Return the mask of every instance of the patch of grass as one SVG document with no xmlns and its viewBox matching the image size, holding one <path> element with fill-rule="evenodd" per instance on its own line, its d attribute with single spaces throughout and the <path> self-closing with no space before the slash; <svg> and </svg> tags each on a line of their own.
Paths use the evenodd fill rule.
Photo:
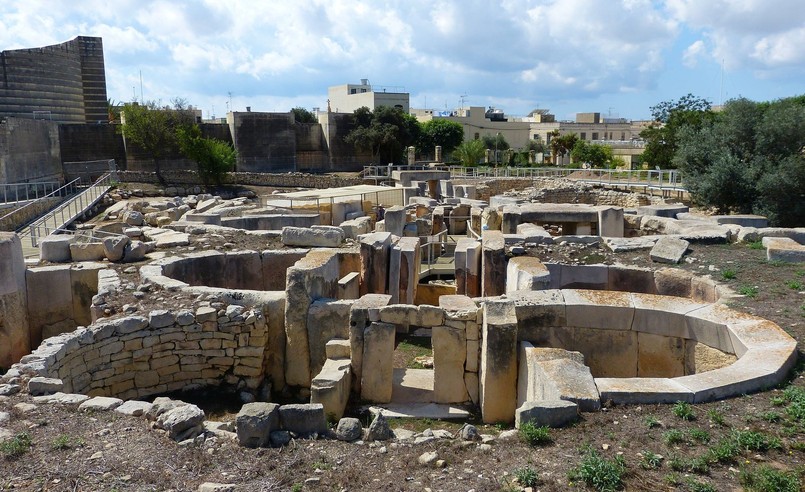
<svg viewBox="0 0 805 492">
<path fill-rule="evenodd" d="M 761 418 L 766 421 L 770 423 L 776 423 L 780 421 L 782 417 L 781 416 L 778 412 L 770 411 L 760 414 Z"/>
<path fill-rule="evenodd" d="M 63 450 L 76 448 L 84 446 L 84 440 L 81 438 L 73 438 L 66 434 L 61 434 L 55 438 L 51 444 L 52 449 L 57 450 Z"/>
<path fill-rule="evenodd" d="M 660 467 L 663 459 L 663 456 L 652 452 L 648 450 L 641 452 L 641 466 L 645 469 L 655 469 Z"/>
<path fill-rule="evenodd" d="M 704 457 L 709 463 L 720 463 L 724 464 L 733 462 L 735 458 L 740 452 L 740 450 L 736 442 L 730 438 L 721 438 L 715 445 L 710 447 Z"/>
<path fill-rule="evenodd" d="M 535 469 L 528 465 L 521 468 L 514 469 L 513 474 L 519 484 L 523 487 L 535 487 L 540 483 L 539 474 Z"/>
<path fill-rule="evenodd" d="M 531 446 L 541 446 L 549 444 L 552 442 L 552 438 L 550 434 L 550 429 L 546 426 L 537 426 L 530 422 L 528 422 L 521 425 L 520 428 L 519 433 L 522 439 Z"/>
<path fill-rule="evenodd" d="M 721 273 L 722 279 L 727 280 L 732 280 L 736 278 L 737 274 L 736 270 L 732 269 L 723 269 Z"/>
<path fill-rule="evenodd" d="M 686 442 L 686 437 L 684 432 L 680 430 L 676 429 L 672 429 L 663 433 L 663 440 L 667 446 L 671 446 L 682 443 Z"/>
<path fill-rule="evenodd" d="M 324 471 L 332 469 L 332 464 L 322 461 L 317 461 L 312 464 L 312 467 L 314 470 L 317 469 Z"/>
<path fill-rule="evenodd" d="M 685 483 L 687 489 L 691 492 L 716 492 L 717 489 L 711 484 L 706 482 L 700 481 L 693 478 L 688 478 Z"/>
<path fill-rule="evenodd" d="M 801 482 L 796 472 L 786 472 L 774 469 L 766 465 L 763 465 L 750 469 L 745 468 L 741 470 L 740 479 L 741 484 L 749 491 L 762 492 L 799 492 L 801 489 Z"/>
<path fill-rule="evenodd" d="M 424 337 L 408 335 L 402 336 L 394 351 L 402 353 L 405 360 L 405 367 L 413 369 L 422 369 L 426 367 L 415 360 L 418 357 L 432 356 L 432 345 L 430 337 Z"/>
<path fill-rule="evenodd" d="M 665 483 L 675 487 L 680 485 L 682 482 L 682 476 L 676 472 L 672 472 L 665 475 L 664 478 Z"/>
<path fill-rule="evenodd" d="M 648 415 L 650 416 L 646 416 L 644 420 L 646 425 L 650 429 L 661 426 L 661 422 L 653 415 Z"/>
<path fill-rule="evenodd" d="M 294 483 L 291 487 L 291 492 L 302 492 L 303 488 L 303 485 L 299 483 Z"/>
<path fill-rule="evenodd" d="M 0 452 L 10 458 L 16 458 L 26 453 L 30 448 L 32 444 L 31 436 L 26 432 L 22 432 L 11 438 L 0 443 Z"/>
<path fill-rule="evenodd" d="M 755 241 L 748 244 L 749 248 L 755 250 L 760 250 L 764 249 L 764 247 L 762 243 L 762 241 Z"/>
<path fill-rule="evenodd" d="M 725 421 L 723 412 L 715 409 L 711 409 L 707 411 L 708 420 L 715 425 L 723 426 L 725 425 Z"/>
<path fill-rule="evenodd" d="M 710 436 L 709 432 L 698 428 L 693 428 L 688 433 L 689 437 L 695 441 L 704 444 L 708 443 L 710 440 Z"/>
<path fill-rule="evenodd" d="M 623 479 L 627 471 L 625 461 L 621 455 L 617 456 L 612 460 L 601 457 L 595 450 L 590 449 L 586 453 L 580 464 L 573 468 L 568 473 L 569 480 L 584 482 L 587 486 L 591 487 L 600 492 L 608 492 L 622 489 L 623 485 Z"/>
<path fill-rule="evenodd" d="M 704 457 L 700 457 L 689 459 L 682 458 L 674 455 L 669 461 L 669 465 L 672 470 L 679 472 L 705 474 L 709 472 L 709 461 Z"/>
<path fill-rule="evenodd" d="M 775 396 L 770 399 L 770 401 L 771 405 L 776 406 L 781 406 L 785 405 L 787 401 L 785 397 L 783 396 Z"/>
<path fill-rule="evenodd" d="M 735 431 L 732 436 L 737 445 L 742 449 L 749 451 L 766 451 L 770 449 L 780 449 L 782 446 L 779 440 L 775 437 L 771 437 L 761 432 L 749 431 Z"/>
<path fill-rule="evenodd" d="M 785 285 L 791 289 L 797 291 L 799 291 L 803 289 L 803 283 L 799 281 L 795 280 L 790 280 L 785 282 Z"/>
<path fill-rule="evenodd" d="M 754 286 L 743 285 L 738 288 L 738 293 L 747 297 L 751 298 L 755 298 L 759 292 L 758 287 Z"/>
<path fill-rule="evenodd" d="M 672 408 L 672 413 L 677 417 L 683 420 L 690 421 L 695 420 L 696 416 L 692 406 L 690 403 L 679 401 Z"/>
</svg>

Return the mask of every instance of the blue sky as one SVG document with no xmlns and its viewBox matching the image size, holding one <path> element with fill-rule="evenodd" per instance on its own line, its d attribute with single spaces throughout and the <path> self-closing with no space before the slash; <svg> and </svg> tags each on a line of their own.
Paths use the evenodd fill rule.
<svg viewBox="0 0 805 492">
<path fill-rule="evenodd" d="M 536 108 L 548 108 L 561 119 L 572 119 L 576 112 L 598 112 L 631 119 L 648 119 L 651 105 L 691 93 L 717 103 L 740 95 L 755 100 L 770 100 L 805 93 L 805 7 L 802 0 L 663 0 L 430 0 L 368 1 L 346 0 L 204 1 L 92 0 L 70 1 L 7 0 L 0 3 L 0 50 L 35 47 L 62 42 L 79 35 L 103 36 L 109 98 L 119 102 L 141 97 L 140 72 L 143 99 L 167 102 L 179 96 L 203 110 L 205 116 L 223 116 L 227 110 L 286 111 L 294 106 L 326 108 L 326 87 L 368 79 L 374 86 L 410 92 L 412 108 L 455 109 L 464 95 L 465 105 L 498 107 L 511 115 L 524 115 Z"/>
</svg>

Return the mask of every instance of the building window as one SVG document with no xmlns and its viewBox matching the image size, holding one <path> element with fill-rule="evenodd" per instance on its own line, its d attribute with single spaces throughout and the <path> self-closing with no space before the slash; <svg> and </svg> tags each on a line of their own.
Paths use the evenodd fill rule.
<svg viewBox="0 0 805 492">
<path fill-rule="evenodd" d="M 592 135 L 592 140 L 595 141 L 599 139 L 599 134 L 597 132 L 593 132 Z"/>
<path fill-rule="evenodd" d="M 622 141 L 625 141 L 626 140 L 625 136 L 625 132 L 623 132 L 622 131 L 621 136 L 620 140 Z"/>
<path fill-rule="evenodd" d="M 586 132 L 581 132 L 580 135 L 580 139 L 582 140 L 586 140 Z"/>
<path fill-rule="evenodd" d="M 480 139 L 480 135 L 477 131 L 475 134 L 474 132 L 474 138 L 475 140 L 479 140 Z"/>
<path fill-rule="evenodd" d="M 353 88 L 351 89 L 350 90 L 350 94 L 356 94 L 357 92 L 358 91 L 354 88 Z"/>
<path fill-rule="evenodd" d="M 366 89 L 361 89 L 361 93 L 366 93 L 367 92 Z"/>
</svg>

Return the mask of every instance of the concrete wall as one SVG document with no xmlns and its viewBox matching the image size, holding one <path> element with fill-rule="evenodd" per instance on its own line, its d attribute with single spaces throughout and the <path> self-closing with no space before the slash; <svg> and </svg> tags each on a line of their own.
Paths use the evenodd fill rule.
<svg viewBox="0 0 805 492">
<path fill-rule="evenodd" d="M 234 112 L 228 114 L 228 121 L 238 155 L 236 167 L 236 171 L 255 172 L 290 171 L 296 170 L 296 137 L 293 113 Z"/>
<path fill-rule="evenodd" d="M 12 117 L 33 119 L 35 111 L 47 111 L 49 119 L 55 122 L 78 123 L 108 122 L 107 100 L 102 38 L 80 36 L 64 43 L 38 48 L 12 50 L 0 52 L 0 117 Z"/>
<path fill-rule="evenodd" d="M 0 183 L 16 183 L 30 181 L 61 181 L 63 177 L 61 162 L 58 125 L 52 122 L 15 118 L 9 118 L 5 121 L 0 123 Z"/>
</svg>

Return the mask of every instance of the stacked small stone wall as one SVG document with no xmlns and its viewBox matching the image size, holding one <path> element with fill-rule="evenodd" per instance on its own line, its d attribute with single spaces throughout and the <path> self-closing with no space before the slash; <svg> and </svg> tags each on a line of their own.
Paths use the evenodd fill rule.
<svg viewBox="0 0 805 492">
<path fill-rule="evenodd" d="M 263 366 L 267 340 L 266 320 L 259 311 L 248 311 L 239 306 L 230 306 L 225 309 L 201 307 L 194 312 L 152 311 L 148 317 L 136 316 L 101 320 L 89 327 L 48 339 L 31 354 L 23 358 L 14 368 L 23 373 L 34 373 L 60 379 L 65 383 L 64 391 L 87 394 L 91 396 L 112 396 L 124 399 L 144 398 L 152 395 L 207 386 L 227 385 L 236 388 L 242 384 L 255 392 L 263 382 Z"/>
<path fill-rule="evenodd" d="M 492 196 L 504 194 L 511 190 L 523 190 L 527 188 L 536 188 L 536 190 L 528 196 L 529 200 L 541 203 L 553 203 L 603 205 L 618 206 L 626 208 L 633 208 L 651 204 L 655 199 L 647 195 L 604 189 L 566 179 L 556 178 L 502 178 L 485 180 L 477 183 L 477 195 L 478 199 L 488 201 Z M 462 183 L 475 184 L 476 183 L 464 180 L 455 180 L 454 184 Z"/>
<path fill-rule="evenodd" d="M 30 204 L 24 208 L 20 207 L 13 214 L 11 209 L 0 211 L 0 216 L 4 216 L 0 220 L 0 231 L 14 231 L 30 221 L 56 206 L 63 199 L 58 197 L 52 198 L 42 199 Z"/>
<path fill-rule="evenodd" d="M 236 172 L 227 174 L 224 182 L 230 184 L 261 186 L 270 186 L 284 188 L 298 188 L 296 187 L 323 189 L 335 187 L 352 186 L 362 184 L 362 179 L 330 175 L 299 173 L 261 173 Z M 199 185 L 201 182 L 196 172 L 187 170 L 181 171 L 172 170 L 161 172 L 167 183 L 174 185 Z M 160 183 L 155 173 L 146 171 L 118 171 L 120 182 L 143 183 Z"/>
</svg>

